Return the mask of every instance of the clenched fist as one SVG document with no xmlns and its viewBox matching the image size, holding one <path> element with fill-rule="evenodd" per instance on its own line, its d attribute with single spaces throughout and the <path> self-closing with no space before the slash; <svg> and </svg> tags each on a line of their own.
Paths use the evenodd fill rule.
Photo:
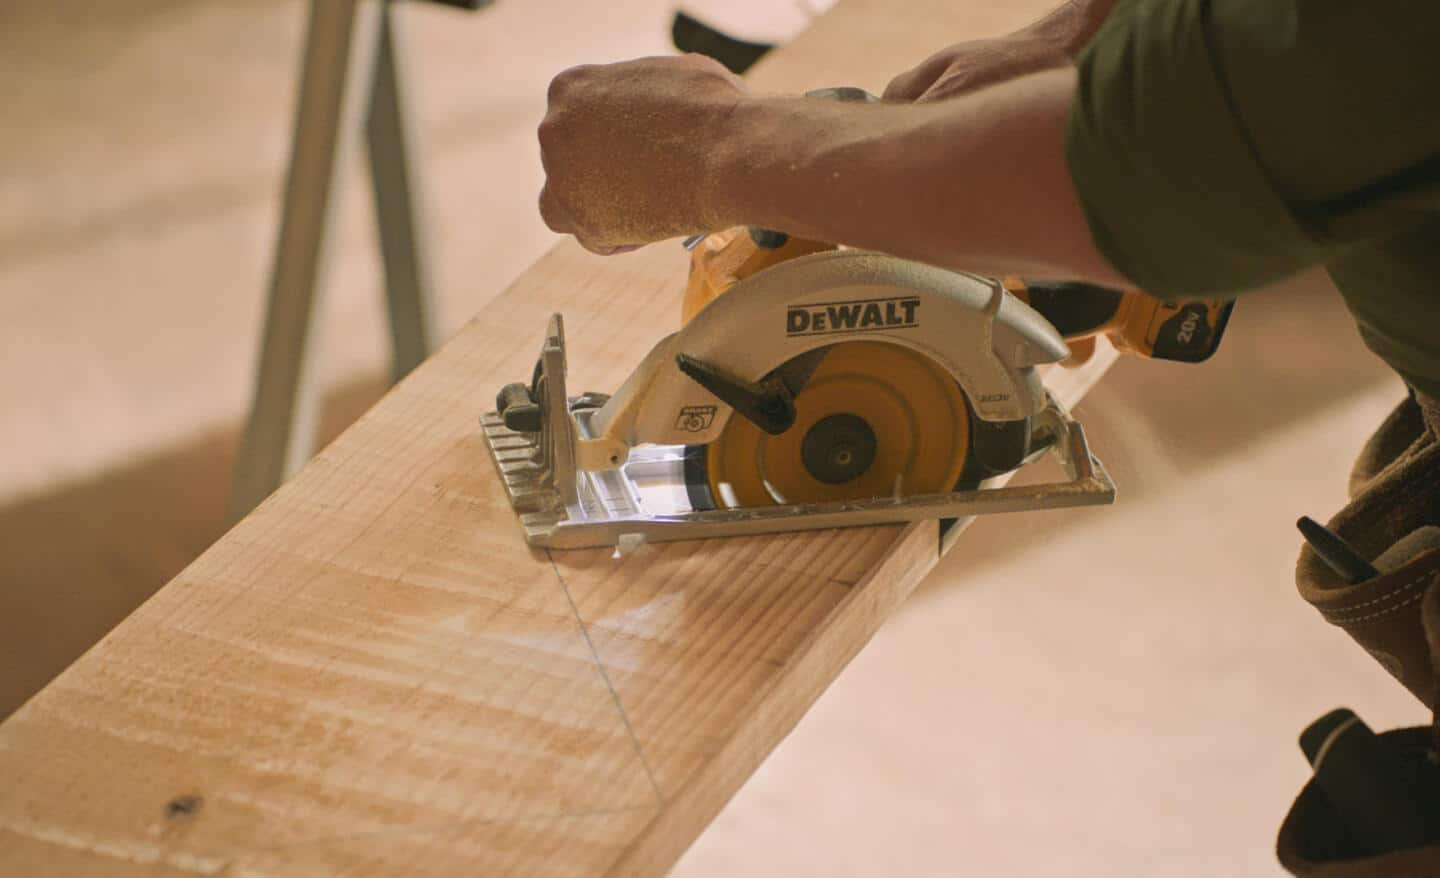
<svg viewBox="0 0 1440 878">
<path fill-rule="evenodd" d="M 546 181 L 540 196 L 540 213 L 551 230 L 574 235 L 584 247 L 598 253 L 611 253 L 659 240 L 727 226 L 715 193 L 721 186 L 718 153 L 732 115 L 746 95 L 742 82 L 721 65 L 703 56 L 644 58 L 623 63 L 572 68 L 559 74 L 550 85 L 547 111 L 538 132 Z"/>
</svg>

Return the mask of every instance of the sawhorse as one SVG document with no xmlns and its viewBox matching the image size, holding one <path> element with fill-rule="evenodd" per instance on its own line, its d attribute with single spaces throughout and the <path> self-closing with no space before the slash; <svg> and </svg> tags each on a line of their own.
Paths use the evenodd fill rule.
<svg viewBox="0 0 1440 878">
<path fill-rule="evenodd" d="M 320 392 L 313 375 L 315 345 L 311 328 L 325 278 L 331 227 L 346 162 L 363 125 L 383 262 L 392 351 L 392 379 L 397 381 L 426 358 L 436 340 L 435 315 L 425 240 L 415 129 L 407 113 L 404 41 L 392 0 L 311 0 L 285 195 L 272 272 L 258 370 L 250 413 L 239 453 L 231 506 L 232 518 L 239 520 L 312 456 Z M 449 5 L 476 10 L 490 0 L 436 0 Z"/>
</svg>

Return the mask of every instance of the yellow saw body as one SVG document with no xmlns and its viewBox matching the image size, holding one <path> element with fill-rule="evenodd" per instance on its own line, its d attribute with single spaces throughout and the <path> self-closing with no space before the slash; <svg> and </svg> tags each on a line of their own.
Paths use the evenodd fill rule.
<svg viewBox="0 0 1440 878">
<path fill-rule="evenodd" d="M 892 346 L 849 340 L 829 352 L 796 402 L 801 417 L 793 429 L 772 437 L 745 419 L 733 419 L 719 439 L 693 452 L 687 477 L 696 506 L 729 508 L 865 498 L 889 492 L 897 496 L 943 492 L 998 472 L 971 459 L 971 421 L 965 396 L 954 379 L 923 356 Z M 1103 336 L 1121 352 L 1164 357 L 1167 340 L 1174 359 L 1203 360 L 1215 351 L 1232 303 L 1167 304 L 1136 291 L 1124 292 L 1081 284 L 1029 284 L 1015 276 L 1000 282 L 1005 291 L 1029 304 L 1045 303 L 1071 349 L 1064 365 L 1078 366 L 1094 355 L 1096 340 Z M 838 248 L 834 245 L 743 227 L 690 240 L 691 268 L 681 311 L 684 323 L 740 281 L 784 261 Z M 870 467 L 843 482 L 828 477 L 848 471 L 806 465 L 806 443 L 813 447 L 827 423 L 849 415 L 872 425 L 885 425 Z M 840 456 L 856 452 L 844 441 L 857 425 L 843 423 L 839 441 L 830 442 Z"/>
</svg>

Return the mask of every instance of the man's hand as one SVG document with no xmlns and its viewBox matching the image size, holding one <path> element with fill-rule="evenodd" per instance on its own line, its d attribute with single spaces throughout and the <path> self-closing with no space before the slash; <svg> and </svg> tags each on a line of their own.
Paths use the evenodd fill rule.
<svg viewBox="0 0 1440 878">
<path fill-rule="evenodd" d="M 1068 64 L 1070 59 L 1063 45 L 1056 40 L 1023 32 L 1003 37 L 962 42 L 937 52 L 915 67 L 894 78 L 883 93 L 886 100 L 922 101 L 939 100 L 957 96 L 985 86 Z"/>
<path fill-rule="evenodd" d="M 552 230 L 573 235 L 592 252 L 613 253 L 657 240 L 715 229 L 728 223 L 715 208 L 716 150 L 725 140 L 728 120 L 746 93 L 742 82 L 718 63 L 698 55 L 646 58 L 617 64 L 577 67 L 562 72 L 550 83 L 548 111 L 538 131 L 546 182 L 540 196 L 541 217 Z"/>
<path fill-rule="evenodd" d="M 936 53 L 914 68 L 897 76 L 884 91 L 887 100 L 930 101 L 955 97 L 987 86 L 1070 64 L 1098 30 L 1115 6 L 1118 0 L 1066 0 L 1060 6 L 1043 18 L 1007 36 L 958 43 Z"/>
</svg>

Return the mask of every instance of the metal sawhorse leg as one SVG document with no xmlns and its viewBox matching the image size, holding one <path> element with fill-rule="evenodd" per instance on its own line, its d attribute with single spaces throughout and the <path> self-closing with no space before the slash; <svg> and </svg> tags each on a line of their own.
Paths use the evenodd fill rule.
<svg viewBox="0 0 1440 878">
<path fill-rule="evenodd" d="M 315 346 L 311 327 L 325 276 L 330 231 L 346 161 L 363 124 L 365 129 L 383 262 L 393 354 L 392 375 L 396 381 L 425 359 L 435 338 L 433 299 L 425 254 L 414 129 L 406 115 L 402 33 L 390 0 L 311 0 L 283 211 L 274 260 L 258 373 L 249 417 L 239 454 L 231 505 L 232 519 L 244 516 L 312 456 L 319 396 L 312 372 Z M 475 8 L 481 4 L 462 1 L 450 4 Z"/>
</svg>

